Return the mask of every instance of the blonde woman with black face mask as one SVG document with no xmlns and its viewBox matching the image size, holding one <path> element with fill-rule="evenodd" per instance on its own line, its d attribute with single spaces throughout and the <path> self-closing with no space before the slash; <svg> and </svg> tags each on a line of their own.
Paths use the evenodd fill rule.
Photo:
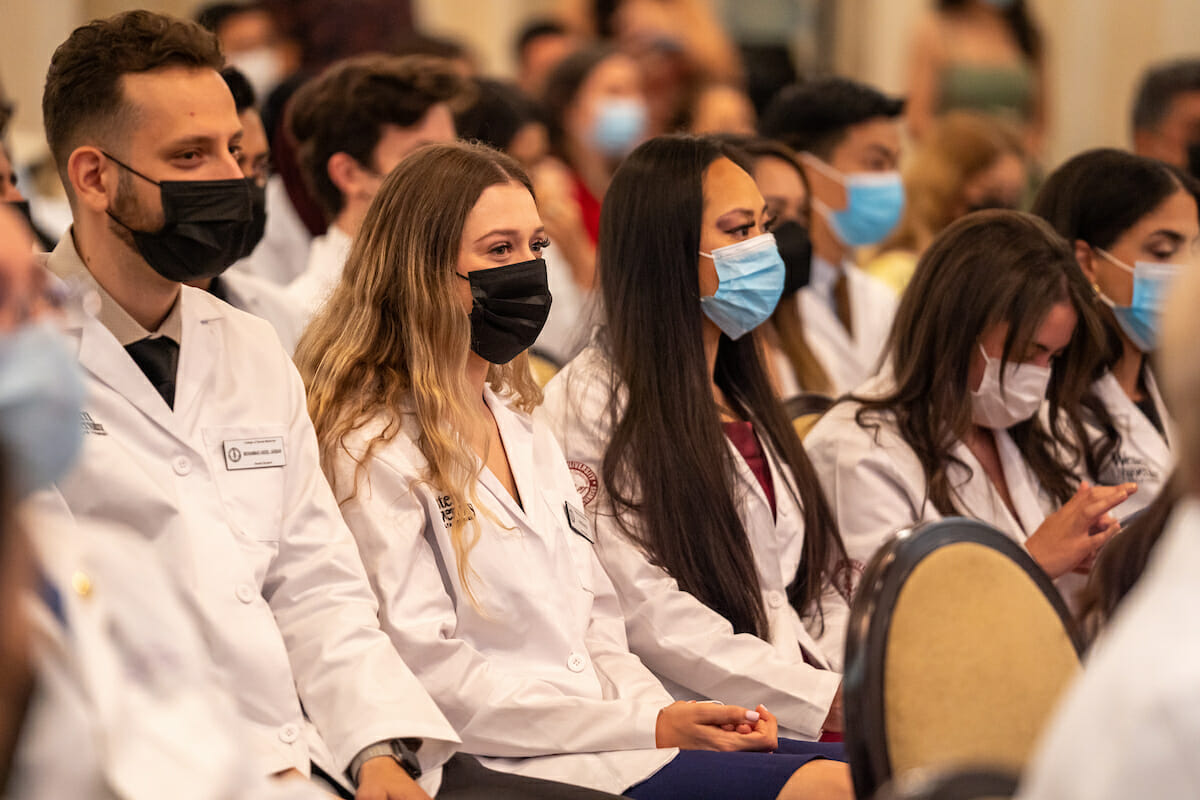
<svg viewBox="0 0 1200 800">
<path fill-rule="evenodd" d="M 918 523 L 956 514 L 980 519 L 1019 541 L 1068 596 L 1083 584 L 1077 574 L 1119 527 L 1109 512 L 1137 489 L 1132 483 L 1108 487 L 1080 484 L 1069 467 L 1077 450 L 1066 423 L 1089 380 L 1099 328 L 1087 285 L 1068 245 L 1042 221 L 1020 212 L 986 210 L 959 220 L 946 229 L 923 255 L 894 322 L 881 373 L 835 407 L 814 428 L 805 443 L 835 514 L 850 558 L 865 565 L 891 533 Z"/>
<path fill-rule="evenodd" d="M 463 749 L 494 769 L 635 797 L 850 798 L 846 765 L 817 757 L 838 749 L 778 739 L 776 718 L 765 708 L 675 701 L 629 649 L 618 599 L 594 552 L 594 535 L 562 453 L 548 429 L 528 416 L 541 399 L 522 352 L 536 339 L 550 304 L 542 251 L 548 244 L 528 179 L 513 159 L 480 145 L 432 146 L 412 155 L 386 179 L 365 220 L 340 284 L 302 342 L 298 356 L 326 467 L 379 599 L 381 624 L 463 739 Z"/>
</svg>

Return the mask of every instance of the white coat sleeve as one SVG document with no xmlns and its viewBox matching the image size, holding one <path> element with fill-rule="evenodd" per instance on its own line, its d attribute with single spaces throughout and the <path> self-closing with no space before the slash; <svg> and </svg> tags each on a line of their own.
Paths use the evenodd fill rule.
<svg viewBox="0 0 1200 800">
<path fill-rule="evenodd" d="M 657 713 L 671 699 L 644 681 L 638 696 L 598 699 L 568 694 L 547 680 L 495 667 L 486 655 L 456 636 L 456 606 L 443 580 L 443 571 L 456 571 L 455 564 L 442 562 L 427 536 L 431 522 L 418 496 L 409 489 L 412 478 L 376 456 L 368 463 L 365 479 L 359 481 L 357 496 L 342 503 L 342 510 L 356 538 L 373 587 L 381 602 L 381 623 L 399 651 L 418 669 L 425 685 L 460 734 L 465 751 L 481 756 L 514 757 L 654 748 Z M 591 627 L 592 639 L 611 639 L 607 621 L 600 620 Z M 611 652 L 600 652 L 596 667 L 606 668 L 612 664 Z M 348 465 L 339 475 L 351 475 Z M 460 596 L 458 603 L 471 602 Z"/>
<path fill-rule="evenodd" d="M 379 627 L 376 604 L 353 538 L 345 524 L 319 464 L 317 439 L 305 405 L 304 391 L 298 373 L 291 368 L 292 404 L 283 521 L 279 550 L 266 577 L 263 594 L 270 605 L 285 641 L 300 700 L 342 771 L 364 747 L 383 740 L 411 737 L 424 739 L 418 755 L 424 770 L 442 764 L 453 752 L 458 737 Z"/>
<path fill-rule="evenodd" d="M 923 502 L 923 477 L 916 456 L 886 428 L 880 430 L 878 442 L 874 430 L 861 428 L 854 419 L 854 406 L 842 403 L 823 418 L 806 437 L 804 444 L 835 517 L 849 557 L 853 563 L 857 578 L 878 549 L 897 531 L 922 521 L 933 520 L 940 517 L 931 504 Z"/>
</svg>

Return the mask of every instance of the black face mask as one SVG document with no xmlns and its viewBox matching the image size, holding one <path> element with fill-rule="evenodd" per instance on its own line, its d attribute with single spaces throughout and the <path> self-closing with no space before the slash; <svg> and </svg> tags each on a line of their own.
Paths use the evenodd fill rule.
<svg viewBox="0 0 1200 800">
<path fill-rule="evenodd" d="M 534 343 L 546 322 L 552 301 L 548 286 L 547 269 L 544 259 L 538 259 L 487 269 L 475 270 L 467 275 L 457 274 L 469 283 L 473 301 L 470 317 L 472 334 L 471 350 L 492 364 L 506 364 Z"/>
<path fill-rule="evenodd" d="M 805 287 L 809 282 L 811 273 L 812 253 L 812 243 L 807 228 L 793 220 L 786 220 L 773 227 L 771 231 L 775 237 L 777 247 L 785 265 L 785 278 L 782 296 L 788 296 Z"/>
<path fill-rule="evenodd" d="M 145 261 L 161 275 L 172 281 L 187 282 L 216 277 L 254 247 L 250 243 L 255 223 L 253 204 L 253 181 L 246 179 L 178 181 L 154 181 L 106 153 L 107 157 L 133 174 L 159 187 L 165 223 L 160 230 L 151 232 L 135 230 L 109 212 L 109 216 L 132 234 L 135 246 Z"/>
<path fill-rule="evenodd" d="M 1187 170 L 1190 175 L 1200 180 L 1200 141 L 1187 145 Z"/>
<path fill-rule="evenodd" d="M 250 183 L 252 207 L 252 222 L 242 251 L 238 257 L 239 260 L 248 257 L 260 243 L 265 233 L 265 226 L 267 218 L 265 186 L 261 186 L 251 178 Z"/>
</svg>

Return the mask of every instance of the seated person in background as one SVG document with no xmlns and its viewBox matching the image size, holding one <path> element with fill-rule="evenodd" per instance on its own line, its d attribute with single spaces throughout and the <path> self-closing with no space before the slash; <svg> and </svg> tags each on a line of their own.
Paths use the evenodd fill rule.
<svg viewBox="0 0 1200 800">
<path fill-rule="evenodd" d="M 862 266 L 866 272 L 901 293 L 910 281 L 918 259 L 936 235 L 957 218 L 971 212 L 991 208 L 1018 209 L 1028 186 L 1028 170 L 1020 139 L 1016 131 L 1003 122 L 967 112 L 952 112 L 937 120 L 917 145 L 904 170 L 906 204 L 899 226 L 880 244 L 878 252 Z"/>
<path fill-rule="evenodd" d="M 580 38 L 557 19 L 537 18 L 527 24 L 516 37 L 515 52 L 518 73 L 515 81 L 522 91 L 531 97 L 540 97 L 549 75 L 562 60 L 580 46 Z"/>
<path fill-rule="evenodd" d="M 255 96 L 249 82 L 235 67 L 225 67 L 221 73 L 233 96 L 243 131 L 238 162 L 244 176 L 251 183 L 254 219 L 253 229 L 245 244 L 247 255 L 255 249 L 261 241 L 266 222 L 266 186 L 269 173 L 270 151 L 263 123 L 255 105 Z M 272 324 L 285 350 L 293 353 L 301 331 L 299 316 L 285 297 L 280 287 L 249 272 L 232 268 L 215 277 L 188 282 L 193 286 L 206 290 L 237 308 L 265 319 Z"/>
<path fill-rule="evenodd" d="M 1101 355 L 1075 421 L 1080 440 L 1088 443 L 1077 466 L 1078 477 L 1108 484 L 1136 482 L 1140 490 L 1114 512 L 1120 517 L 1136 512 L 1154 500 L 1173 468 L 1173 423 L 1155 380 L 1152 358 L 1158 346 L 1161 311 L 1179 274 L 1200 267 L 1200 236 L 1195 183 L 1164 163 L 1113 149 L 1097 149 L 1075 156 L 1050 175 L 1037 195 L 1033 209 L 1074 246 L 1075 256 L 1093 290 L 1093 304 L 1104 327 L 1096 346 Z"/>
<path fill-rule="evenodd" d="M 1167 310 L 1162 347 L 1164 395 L 1178 412 L 1180 500 L 1140 580 L 1101 639 L 1092 648 L 1086 669 L 1062 702 L 1023 781 L 1018 797 L 1030 800 L 1124 800 L 1133 797 L 1179 800 L 1195 797 L 1200 786 L 1200 769 L 1192 745 L 1200 736 L 1200 633 L 1194 623 L 1196 607 L 1200 606 L 1200 585 L 1195 578 L 1200 567 L 1200 368 L 1195 346 L 1200 339 L 1200 275 L 1193 269 L 1181 281 Z"/>
<path fill-rule="evenodd" d="M 696 135 L 713 134 L 727 134 L 741 136 L 753 136 L 756 131 L 756 118 L 754 106 L 745 91 L 731 83 L 705 82 L 695 88 L 689 99 L 680 128 Z"/>
<path fill-rule="evenodd" d="M 0 300 L 0 436 L 4 457 L 0 480 L 4 506 L 0 528 L 0 602 L 4 610 L 0 652 L 0 785 L 10 800 L 57 800 L 61 798 L 156 800 L 163 797 L 315 800 L 326 795 L 305 780 L 273 781 L 260 772 L 248 749 L 233 699 L 215 678 L 217 671 L 192 618 L 154 556 L 152 540 L 142 534 L 101 524 L 76 525 L 57 493 L 44 489 L 71 467 L 82 440 L 80 417 L 84 389 L 78 365 L 53 326 L 48 273 L 35 267 L 30 231 L 10 211 L 0 208 L 0 268 L 5 288 Z M 187 732 L 187 747 L 178 747 L 179 731 Z"/>
<path fill-rule="evenodd" d="M 158 562 L 194 613 L 248 730 L 258 774 L 323 772 L 329 781 L 357 786 L 359 796 L 426 800 L 428 796 L 461 797 L 462 775 L 474 782 L 508 781 L 454 752 L 457 736 L 379 627 L 376 603 L 356 548 L 324 477 L 301 380 L 267 323 L 178 281 L 181 271 L 198 278 L 217 274 L 231 263 L 252 222 L 250 194 L 235 158 L 242 133 L 232 96 L 218 73 L 222 59 L 214 37 L 195 24 L 144 11 L 131 11 L 80 27 L 55 51 L 42 100 L 48 140 L 72 202 L 75 224 L 49 259 L 49 268 L 95 298 L 68 313 L 66 329 L 85 374 L 85 441 L 79 464 L 56 485 L 79 524 L 121 524 L 151 539 Z M 179 199 L 205 197 L 200 209 Z"/>
<path fill-rule="evenodd" d="M 426 143 L 454 141 L 455 135 L 452 104 L 461 100 L 466 85 L 446 61 L 420 56 L 402 58 L 370 54 L 338 62 L 299 89 L 290 103 L 289 126 L 298 148 L 300 164 L 313 195 L 320 203 L 330 224 L 326 232 L 313 240 L 305 271 L 287 287 L 287 296 L 306 324 L 337 283 L 354 236 L 383 178 L 412 151 Z"/>
<path fill-rule="evenodd" d="M 1109 512 L 1137 489 L 1134 484 L 1105 487 L 1080 483 L 1070 467 L 1078 450 L 1063 418 L 1077 404 L 1096 362 L 1100 325 L 1089 288 L 1068 245 L 1040 219 L 1019 212 L 985 211 L 962 218 L 945 230 L 922 256 L 910 287 L 902 297 L 881 373 L 827 413 L 804 440 L 852 559 L 864 566 L 893 532 L 953 514 L 980 519 L 1020 542 L 1053 579 L 1068 598 L 1083 580 L 1070 572 L 1086 564 L 1119 527 Z M 1038 413 L 1047 401 L 1050 415 Z"/>
<path fill-rule="evenodd" d="M 602 218 L 599 277 L 606 317 L 595 341 L 549 383 L 541 413 L 563 447 L 595 534 L 597 550 L 620 598 L 631 648 L 679 699 L 719 699 L 748 706 L 763 702 L 795 738 L 810 739 L 841 730 L 840 667 L 848 609 L 843 585 L 845 553 L 818 481 L 770 382 L 755 329 L 771 314 L 782 291 L 786 268 L 765 225 L 764 201 L 751 176 L 729 159 L 718 140 L 675 136 L 655 138 L 635 150 L 616 173 Z"/>
<path fill-rule="evenodd" d="M 832 384 L 833 394 L 847 393 L 875 373 L 896 308 L 895 295 L 885 285 L 867 276 L 855 263 L 856 248 L 878 244 L 897 226 L 904 206 L 904 189 L 898 169 L 901 144 L 900 118 L 905 102 L 887 97 L 871 87 L 842 78 L 829 77 L 786 88 L 772 102 L 764 114 L 759 130 L 764 136 L 781 141 L 796 151 L 808 178 L 814 212 L 810 231 L 814 255 L 810 283 L 796 295 L 806 339 Z"/>
<path fill-rule="evenodd" d="M 548 132 L 538 105 L 514 85 L 493 79 L 480 78 L 473 81 L 474 89 L 471 102 L 456 112 L 454 122 L 459 138 L 465 141 L 478 141 L 509 154 L 526 169 L 533 168 L 548 155 Z"/>
<path fill-rule="evenodd" d="M 796 293 L 808 283 L 811 272 L 812 259 L 810 194 L 807 177 L 799 165 L 793 152 L 783 144 L 765 139 L 734 139 L 727 140 L 731 156 L 752 175 L 766 202 L 766 215 L 786 269 L 783 294 L 767 322 L 760 330 L 769 360 L 766 364 L 781 398 L 785 399 L 804 393 L 832 395 L 832 383 L 805 338 Z"/>
<path fill-rule="evenodd" d="M 449 145 L 419 150 L 386 180 L 369 212 L 339 288 L 306 334 L 300 355 L 324 461 L 381 603 L 383 626 L 464 738 L 464 749 L 498 769 L 560 780 L 634 797 L 747 798 L 850 797 L 845 764 L 808 762 L 839 748 L 777 740 L 775 718 L 764 708 L 676 702 L 628 648 L 619 602 L 594 552 L 593 535 L 564 457 L 547 428 L 527 415 L 541 398 L 523 353 L 533 341 L 551 303 L 541 253 L 548 244 L 527 177 L 513 159 L 478 145 Z"/>
<path fill-rule="evenodd" d="M 1131 122 L 1134 153 L 1142 156 L 1157 159 L 1177 168 L 1186 169 L 1195 177 L 1200 178 L 1200 59 L 1188 58 L 1154 65 L 1144 73 L 1135 96 Z"/>
</svg>

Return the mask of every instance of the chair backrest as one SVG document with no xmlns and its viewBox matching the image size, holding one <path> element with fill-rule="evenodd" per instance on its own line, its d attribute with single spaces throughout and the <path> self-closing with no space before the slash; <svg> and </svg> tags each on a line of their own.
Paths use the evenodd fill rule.
<svg viewBox="0 0 1200 800">
<path fill-rule="evenodd" d="M 808 415 L 822 415 L 834 405 L 835 399 L 826 395 L 815 393 L 802 393 L 788 398 L 784 402 L 785 411 L 790 418 L 795 420 Z"/>
<path fill-rule="evenodd" d="M 883 783 L 912 769 L 992 767 L 1020 773 L 1059 696 L 1078 671 L 1082 642 L 1057 589 L 1027 553 L 1004 534 L 976 520 L 952 518 L 899 533 L 878 552 L 867 568 L 853 602 L 845 664 L 845 740 L 858 797 L 870 797 Z"/>
<path fill-rule="evenodd" d="M 787 398 L 784 402 L 785 411 L 791 420 L 798 437 L 803 440 L 823 415 L 836 402 L 832 397 L 815 393 L 803 393 Z"/>
<path fill-rule="evenodd" d="M 1015 773 L 990 769 L 953 769 L 944 771 L 932 770 L 912 770 L 883 786 L 872 800 L 1003 800 L 1013 797 L 1017 793 L 1019 780 Z"/>
<path fill-rule="evenodd" d="M 528 354 L 530 369 L 537 384 L 544 388 L 560 369 L 561 365 L 545 354 L 531 350 Z"/>
</svg>

